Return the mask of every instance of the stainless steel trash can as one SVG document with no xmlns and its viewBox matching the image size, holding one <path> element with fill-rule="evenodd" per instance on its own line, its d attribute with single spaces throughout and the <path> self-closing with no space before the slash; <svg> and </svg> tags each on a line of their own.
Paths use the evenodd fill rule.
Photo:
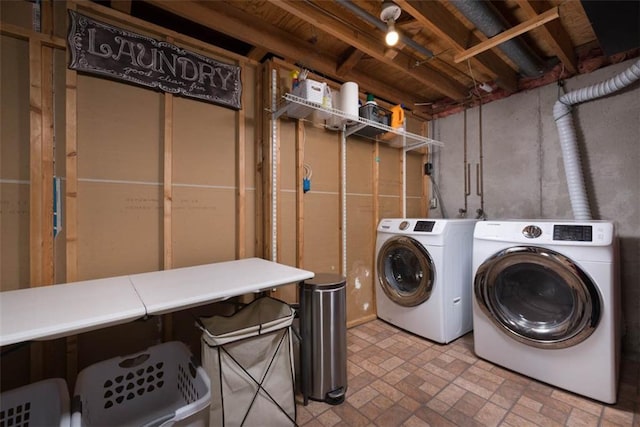
<svg viewBox="0 0 640 427">
<path fill-rule="evenodd" d="M 299 309 L 301 341 L 300 353 L 301 369 L 301 389 L 306 406 L 309 398 L 331 404 L 339 404 L 343 402 L 347 388 L 347 379 L 346 358 L 347 354 L 346 331 L 346 282 L 344 277 L 336 274 L 321 273 L 299 285 Z"/>
</svg>

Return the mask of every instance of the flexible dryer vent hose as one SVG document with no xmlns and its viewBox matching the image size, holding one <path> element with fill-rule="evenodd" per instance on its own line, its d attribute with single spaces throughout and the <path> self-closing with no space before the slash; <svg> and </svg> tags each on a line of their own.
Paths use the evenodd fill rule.
<svg viewBox="0 0 640 427">
<path fill-rule="evenodd" d="M 619 74 L 603 82 L 584 88 L 569 92 L 561 97 L 555 104 L 553 110 L 554 119 L 558 130 L 570 199 L 575 220 L 590 220 L 592 217 L 587 196 L 575 129 L 571 114 L 571 106 L 580 103 L 602 97 L 620 90 L 640 79 L 640 59 L 627 69 Z"/>
</svg>

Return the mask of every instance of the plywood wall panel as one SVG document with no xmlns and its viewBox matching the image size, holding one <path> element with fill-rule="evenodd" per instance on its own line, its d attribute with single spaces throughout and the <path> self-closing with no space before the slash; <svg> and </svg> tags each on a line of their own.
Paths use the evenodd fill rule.
<svg viewBox="0 0 640 427">
<path fill-rule="evenodd" d="M 373 168 L 372 153 L 374 148 L 372 142 L 354 138 L 349 138 L 347 141 L 347 194 L 353 193 L 373 195 Z"/>
<path fill-rule="evenodd" d="M 79 201 L 78 205 L 78 280 L 83 280 L 157 270 L 161 269 L 162 255 L 160 240 L 162 225 L 162 193 L 160 185 L 140 185 L 81 181 L 78 186 Z"/>
<path fill-rule="evenodd" d="M 373 231 L 375 227 L 373 220 L 373 195 L 361 194 L 347 196 L 347 311 L 347 324 L 375 315 L 375 302 L 373 292 L 373 270 L 375 262 L 373 255 L 375 243 Z"/>
<path fill-rule="evenodd" d="M 407 208 L 406 217 L 411 218 L 421 218 L 425 216 L 424 214 L 425 210 L 423 199 L 420 197 L 407 197 Z"/>
<path fill-rule="evenodd" d="M 25 183 L 0 183 L 0 277 L 1 291 L 6 291 L 30 287 L 29 248 L 29 185 Z"/>
<path fill-rule="evenodd" d="M 174 116 L 173 173 L 174 183 L 232 187 L 236 186 L 236 146 L 235 111 L 230 109 L 183 98 L 174 97 Z"/>
<path fill-rule="evenodd" d="M 281 191 L 294 191 L 296 188 L 296 161 L 295 157 L 296 149 L 296 141 L 295 120 L 280 120 L 278 132 L 280 147 L 279 154 L 279 185 Z M 303 124 L 303 138 L 306 134 L 307 124 Z"/>
<path fill-rule="evenodd" d="M 25 28 L 32 29 L 32 25 L 33 3 L 25 1 L 0 1 L 0 16 L 3 22 L 5 22 Z"/>
<path fill-rule="evenodd" d="M 84 178 L 152 182 L 157 183 L 161 182 L 161 170 L 162 160 L 160 143 L 161 95 L 153 91 L 108 80 L 78 75 L 78 179 Z"/>
<path fill-rule="evenodd" d="M 329 192 L 335 192 L 336 198 L 339 187 L 340 178 L 339 163 L 339 137 L 337 133 L 325 130 L 322 128 L 307 125 L 305 128 L 305 163 L 311 166 L 313 172 L 312 181 L 312 191 Z M 307 211 L 305 206 L 305 214 Z"/>
<path fill-rule="evenodd" d="M 401 207 L 401 200 L 400 196 L 379 196 L 379 219 L 388 218 L 398 218 L 402 216 Z"/>
<path fill-rule="evenodd" d="M 378 159 L 380 171 L 379 178 L 379 194 L 382 196 L 397 195 L 401 195 L 402 187 L 402 178 L 401 174 L 402 168 L 401 164 L 402 154 L 401 149 L 391 147 L 385 144 L 379 144 L 379 154 Z"/>
<path fill-rule="evenodd" d="M 29 67 L 29 47 L 27 42 L 6 36 L 0 36 L 0 71 L 3 81 L 11 84 L 4 83 L 0 85 L 0 103 L 2 122 L 0 129 L 0 175 L 1 179 L 22 180 L 28 181 L 30 176 L 29 167 L 29 75 L 27 71 Z"/>
<path fill-rule="evenodd" d="M 424 161 L 423 160 L 423 154 L 416 151 L 409 151 L 406 156 L 406 192 L 407 196 L 420 197 L 422 196 L 423 188 L 423 181 L 424 177 L 423 168 Z"/>
<path fill-rule="evenodd" d="M 233 188 L 208 188 L 175 186 L 173 193 L 173 241 L 174 267 L 180 267 L 224 261 L 235 260 L 236 243 L 235 238 L 236 221 L 235 192 Z"/>
<path fill-rule="evenodd" d="M 4 82 L 12 82 L 0 84 L 0 115 L 3 121 L 0 130 L 0 291 L 29 287 L 30 283 L 29 250 L 29 189 L 30 169 L 29 140 L 30 136 L 29 107 L 29 50 L 27 42 L 0 35 L 0 73 Z"/>
<path fill-rule="evenodd" d="M 336 193 L 309 192 L 305 195 L 304 206 L 305 215 L 304 232 L 305 236 L 304 249 L 304 269 L 319 273 L 323 272 L 340 274 L 340 262 L 339 243 L 341 234 L 339 228 L 340 220 L 339 216 L 340 208 L 340 201 Z"/>
</svg>

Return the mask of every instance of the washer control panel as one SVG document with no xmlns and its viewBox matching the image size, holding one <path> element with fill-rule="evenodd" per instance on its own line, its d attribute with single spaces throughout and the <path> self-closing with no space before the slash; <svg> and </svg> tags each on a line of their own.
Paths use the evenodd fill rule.
<svg viewBox="0 0 640 427">
<path fill-rule="evenodd" d="M 435 221 L 417 221 L 413 231 L 420 232 L 432 232 L 435 224 Z"/>
<path fill-rule="evenodd" d="M 593 235 L 592 226 L 588 225 L 554 225 L 553 230 L 553 241 L 572 241 L 589 242 L 593 241 Z"/>
</svg>

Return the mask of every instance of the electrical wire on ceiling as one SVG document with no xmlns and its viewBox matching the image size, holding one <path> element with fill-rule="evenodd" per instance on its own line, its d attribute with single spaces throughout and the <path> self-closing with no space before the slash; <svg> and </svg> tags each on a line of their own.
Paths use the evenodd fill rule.
<svg viewBox="0 0 640 427">
<path fill-rule="evenodd" d="M 479 90 L 478 89 L 478 84 L 473 73 L 473 71 L 471 65 L 470 59 L 467 59 L 467 63 L 469 70 L 470 75 L 473 82 L 475 93 L 476 91 L 476 96 L 480 99 L 480 103 L 482 103 L 482 95 L 481 95 Z M 472 90 L 470 93 L 470 97 L 472 100 L 473 95 L 474 95 Z"/>
<path fill-rule="evenodd" d="M 447 107 L 462 107 L 466 109 L 470 101 L 474 101 L 473 100 L 475 96 L 482 104 L 484 100 L 483 99 L 482 90 L 476 79 L 469 59 L 466 60 L 469 71 L 469 74 L 459 72 L 473 81 L 473 88 L 469 92 L 468 96 L 463 99 L 447 105 Z M 426 102 L 417 102 L 413 104 L 416 106 L 432 106 L 438 102 L 432 101 Z"/>
<path fill-rule="evenodd" d="M 422 60 L 416 60 L 412 68 L 416 68 L 424 64 L 429 62 L 438 61 L 438 63 L 443 65 L 447 68 L 466 78 L 471 80 L 472 76 L 468 75 L 462 70 L 456 67 L 444 60 L 439 57 L 444 54 L 451 51 L 453 49 L 445 49 L 443 52 L 435 53 L 432 57 Z"/>
</svg>

